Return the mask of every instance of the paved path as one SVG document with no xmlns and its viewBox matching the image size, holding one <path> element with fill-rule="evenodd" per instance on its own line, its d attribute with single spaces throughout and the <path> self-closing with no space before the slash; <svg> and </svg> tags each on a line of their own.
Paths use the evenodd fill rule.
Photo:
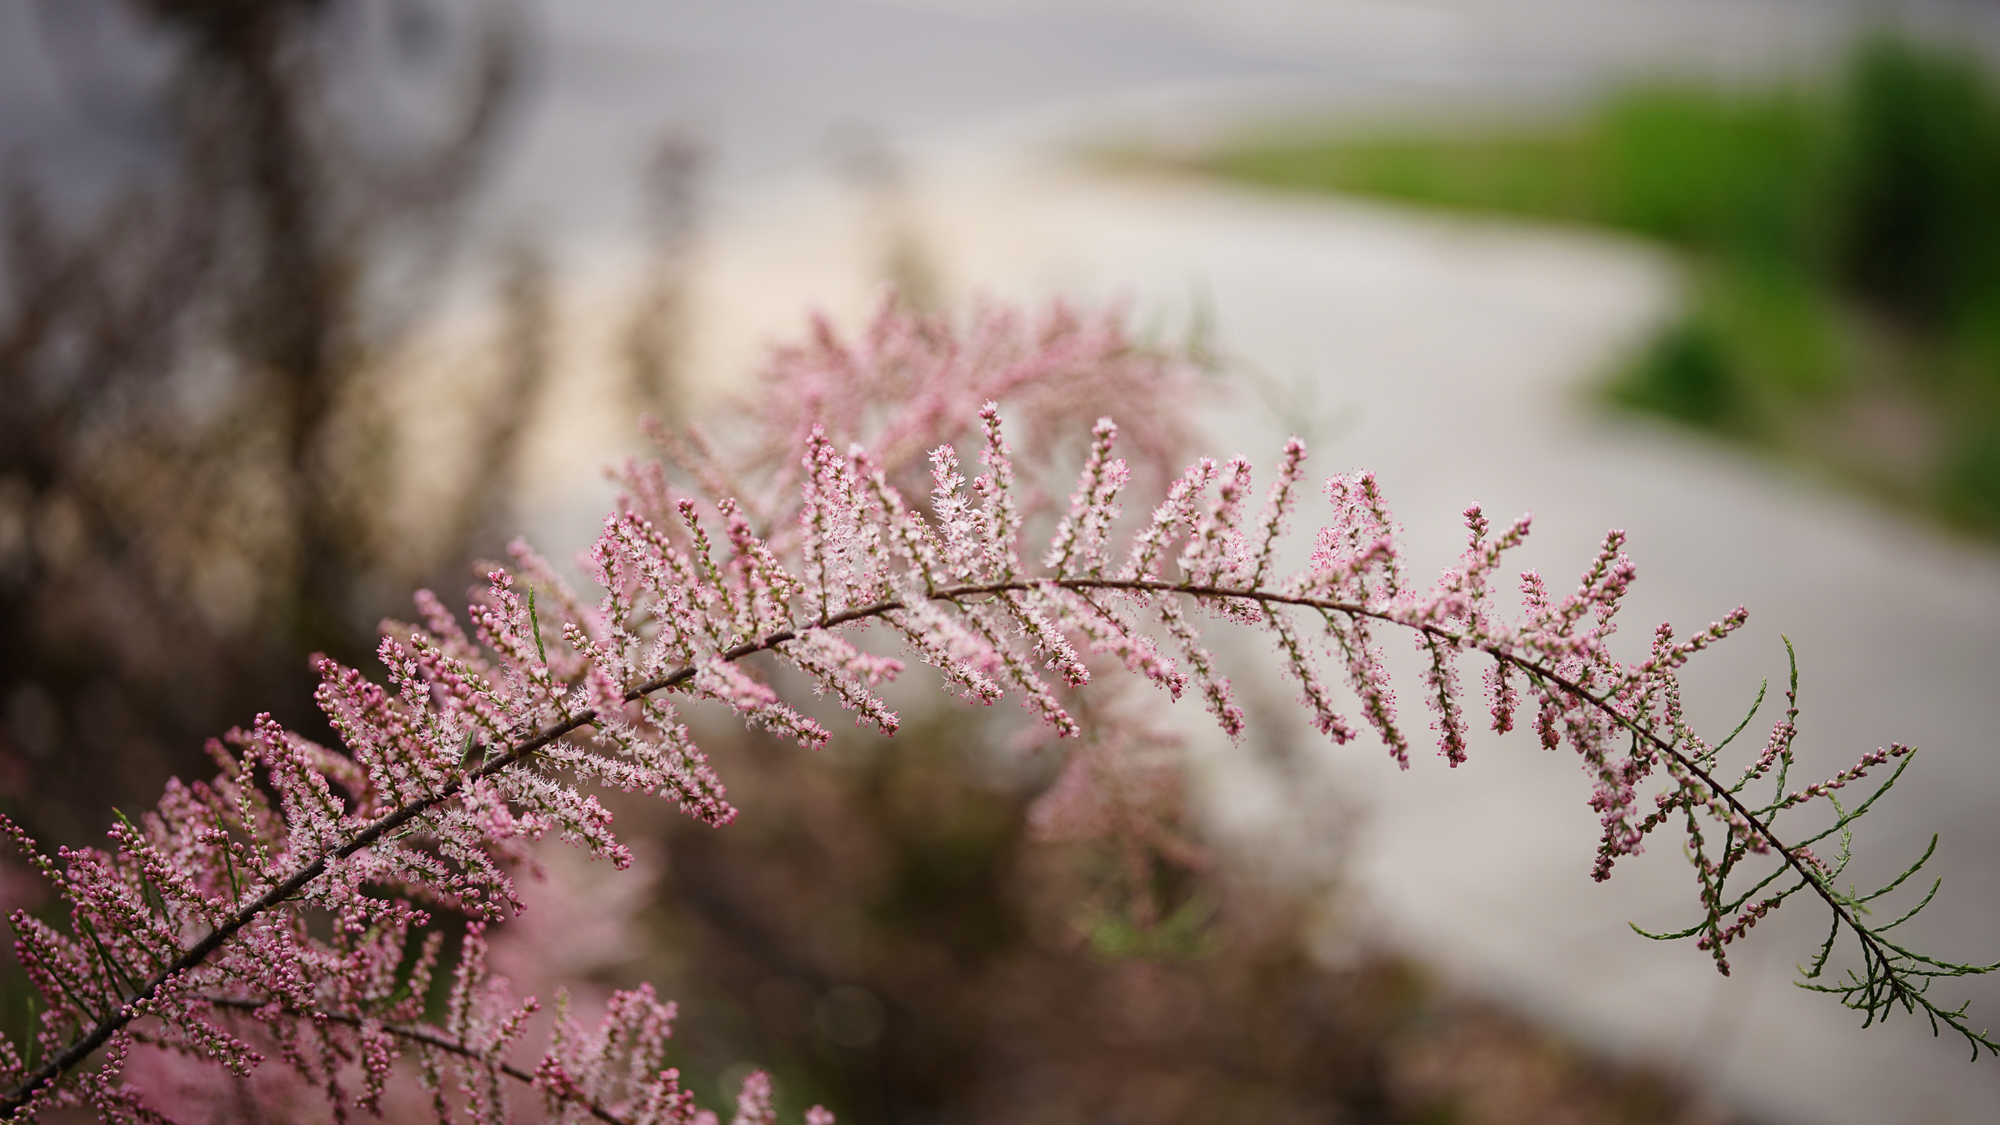
<svg viewBox="0 0 2000 1125">
<path fill-rule="evenodd" d="M 604 238 L 629 229 L 632 178 L 646 142 L 662 128 L 682 129 L 710 142 L 715 191 L 725 207 L 775 174 L 829 159 L 842 134 L 862 126 L 898 146 L 920 147 L 1007 119 L 1104 121 L 1109 107 L 1123 106 L 1122 121 L 1173 134 L 1227 120 L 1246 107 L 1340 113 L 1445 106 L 1456 112 L 1514 109 L 1575 96 L 1616 75 L 1663 69 L 1732 73 L 1811 64 L 1835 49 L 1866 12 L 1890 6 L 1863 0 L 796 0 L 588 0 L 536 8 L 540 43 L 530 101 L 504 169 L 494 215 L 559 225 L 578 236 Z M 2000 19 L 1975 3 L 1896 5 L 1933 22 L 1984 28 Z"/>
</svg>

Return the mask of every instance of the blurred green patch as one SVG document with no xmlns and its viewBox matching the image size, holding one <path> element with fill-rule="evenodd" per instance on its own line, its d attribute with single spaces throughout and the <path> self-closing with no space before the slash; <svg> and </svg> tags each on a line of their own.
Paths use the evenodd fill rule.
<svg viewBox="0 0 2000 1125">
<path fill-rule="evenodd" d="M 1747 440 L 1782 440 L 1793 415 L 1836 408 L 1856 379 L 1855 346 L 1841 317 L 1839 299 L 1796 273 L 1742 267 L 1705 270 L 1695 286 L 1690 308 L 1682 318 L 1662 329 L 1606 388 L 1613 402 Z"/>
<path fill-rule="evenodd" d="M 2000 535 L 2000 99 L 1985 68 L 1969 53 L 1882 35 L 1857 46 L 1837 73 L 1817 82 L 1733 89 L 1656 82 L 1613 93 L 1580 119 L 1558 126 L 1498 130 L 1479 135 L 1345 135 L 1261 139 L 1229 148 L 1200 162 L 1206 171 L 1280 188 L 1365 194 L 1425 204 L 1603 226 L 1666 242 L 1688 255 L 1693 285 L 1688 309 L 1606 385 L 1611 401 L 1736 439 L 1794 454 L 1970 529 Z"/>
<path fill-rule="evenodd" d="M 1189 961 L 1211 956 L 1221 949 L 1223 938 L 1213 923 L 1220 905 L 1214 895 L 1199 892 L 1158 920 L 1149 920 L 1093 907 L 1087 908 L 1078 923 L 1094 956 L 1108 962 L 1140 960 Z"/>
</svg>

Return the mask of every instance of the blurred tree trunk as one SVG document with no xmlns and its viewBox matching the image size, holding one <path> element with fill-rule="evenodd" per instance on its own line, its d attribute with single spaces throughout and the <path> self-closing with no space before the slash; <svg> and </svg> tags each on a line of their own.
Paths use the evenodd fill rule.
<svg viewBox="0 0 2000 1125">
<path fill-rule="evenodd" d="M 171 78 L 154 93 L 172 127 L 171 166 L 89 221 L 51 215 L 24 180 L 14 186 L 0 258 L 0 785 L 7 808 L 57 840 L 94 838 L 110 803 L 150 803 L 167 775 L 201 768 L 201 741 L 268 708 L 307 730 L 317 729 L 305 656 L 317 650 L 354 662 L 372 651 L 372 623 L 356 592 L 382 568 L 380 515 L 354 498 L 385 494 L 386 439 L 369 390 L 381 362 L 432 290 L 464 204 L 500 132 L 523 44 L 507 8 L 489 8 L 464 27 L 450 122 L 395 160 L 370 153 L 365 132 L 400 123 L 342 118 L 332 96 L 341 80 L 366 81 L 365 60 L 330 30 L 355 5 L 336 0 L 133 0 L 123 15 L 171 51 Z M 522 427 L 501 425 L 482 455 L 504 466 Z"/>
</svg>

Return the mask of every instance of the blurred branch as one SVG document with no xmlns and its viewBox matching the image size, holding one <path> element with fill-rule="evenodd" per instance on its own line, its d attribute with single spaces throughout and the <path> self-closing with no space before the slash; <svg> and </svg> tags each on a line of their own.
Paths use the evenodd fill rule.
<svg viewBox="0 0 2000 1125">
<path fill-rule="evenodd" d="M 344 93 L 402 58 L 332 33 L 354 0 L 136 0 L 43 19 L 58 72 L 140 67 L 138 46 L 163 51 L 165 78 L 132 95 L 153 100 L 170 138 L 165 175 L 142 172 L 96 215 L 53 214 L 28 168 L 15 168 L 7 186 L 0 274 L 0 482 L 19 533 L 0 546 L 0 694 L 8 703 L 0 756 L 29 759 L 36 744 L 63 752 L 29 766 L 37 822 L 69 837 L 67 808 L 146 799 L 207 734 L 264 706 L 311 723 L 304 654 L 317 650 L 355 658 L 372 646 L 364 580 L 387 565 L 376 548 L 388 421 L 375 416 L 378 371 L 429 304 L 465 210 L 515 99 L 525 38 L 512 5 L 481 6 L 476 16 L 427 25 L 458 33 L 436 127 L 389 154 L 369 137 L 407 124 L 393 115 L 342 113 Z M 481 455 L 504 463 L 521 427 L 502 412 Z M 466 499 L 485 518 L 491 501 Z"/>
<path fill-rule="evenodd" d="M 644 179 L 644 200 L 648 255 L 639 293 L 625 331 L 624 347 L 629 376 L 629 392 L 639 410 L 672 425 L 681 421 L 684 407 L 680 399 L 689 317 L 689 286 L 693 254 L 702 219 L 699 182 L 707 157 L 700 143 L 685 133 L 669 132 L 659 143 Z"/>
</svg>

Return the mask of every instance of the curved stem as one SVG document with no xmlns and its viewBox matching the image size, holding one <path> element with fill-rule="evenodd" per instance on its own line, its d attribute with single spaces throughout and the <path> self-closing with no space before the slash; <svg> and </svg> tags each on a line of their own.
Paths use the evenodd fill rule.
<svg viewBox="0 0 2000 1125">
<path fill-rule="evenodd" d="M 1620 711 L 1609 699 L 1540 664 L 1522 659 L 1504 648 L 1424 622 L 1409 622 L 1386 610 L 1362 604 L 1261 590 L 1152 580 L 1074 577 L 1038 580 L 1022 579 L 939 587 L 928 593 L 929 600 L 951 601 L 1029 591 L 1050 586 L 1075 591 L 1100 590 L 1237 600 L 1314 609 L 1406 627 L 1455 645 L 1474 649 L 1547 681 L 1612 717 L 1617 723 L 1684 768 L 1746 820 L 1818 894 L 1874 957 L 1889 960 L 1882 946 L 1767 823 L 1752 813 L 1729 789 L 1668 742 Z M 40 1091 L 82 1062 L 138 1017 L 137 1005 L 154 997 L 167 981 L 199 966 L 256 917 L 293 897 L 327 872 L 330 864 L 368 848 L 388 834 L 461 794 L 467 785 L 524 762 L 541 749 L 598 719 L 595 710 L 586 710 L 542 730 L 423 799 L 383 815 L 336 848 L 329 849 L 243 907 L 148 980 L 123 1005 L 47 1061 L 0 1098 L 0 1120 L 10 1119 Z M 735 646 L 719 654 L 723 660 L 736 661 L 798 639 L 802 629 L 836 627 L 879 617 L 909 606 L 903 599 L 889 599 L 851 608 Z M 696 667 L 690 664 L 631 687 L 623 697 L 630 702 L 692 680 Z M 1907 986 L 1896 984 L 1897 996 L 1908 996 Z"/>
</svg>

